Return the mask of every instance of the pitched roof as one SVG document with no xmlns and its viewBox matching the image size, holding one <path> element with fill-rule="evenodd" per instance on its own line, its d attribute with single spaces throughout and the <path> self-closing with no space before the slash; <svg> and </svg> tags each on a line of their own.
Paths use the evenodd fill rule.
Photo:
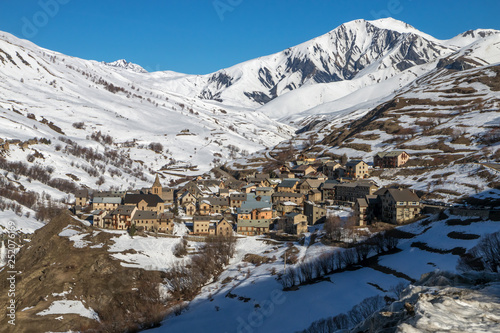
<svg viewBox="0 0 500 333">
<path fill-rule="evenodd" d="M 281 188 L 279 187 L 286 188 L 293 188 L 299 181 L 299 179 L 285 179 L 276 187 Z"/>
<path fill-rule="evenodd" d="M 346 167 L 349 166 L 355 166 L 361 163 L 365 163 L 364 161 L 360 160 L 352 160 L 346 163 Z"/>
<path fill-rule="evenodd" d="M 402 189 L 390 188 L 392 189 L 388 189 L 389 194 L 393 197 L 396 202 L 416 202 L 420 201 L 419 197 L 413 192 L 407 189 Z M 386 194 L 387 196 L 387 191 Z"/>
<path fill-rule="evenodd" d="M 78 198 L 84 198 L 88 196 L 88 190 L 86 189 L 80 189 L 82 190 L 77 190 L 75 193 L 75 197 Z"/>
<path fill-rule="evenodd" d="M 193 216 L 193 222 L 207 222 L 211 221 L 212 218 L 209 216 Z"/>
<path fill-rule="evenodd" d="M 380 152 L 376 154 L 378 156 L 382 158 L 385 157 L 396 157 L 402 154 L 402 153 L 406 153 L 403 151 L 390 151 L 388 152 Z"/>
<path fill-rule="evenodd" d="M 152 207 L 157 206 L 158 203 L 162 203 L 164 202 L 158 195 L 148 194 L 127 194 L 124 199 L 124 204 L 137 204 L 143 200 L 146 202 L 149 207 Z"/>
<path fill-rule="evenodd" d="M 302 184 L 307 183 L 310 187 L 315 189 L 319 188 L 324 181 L 323 180 L 313 179 L 306 179 L 306 180 L 302 182 Z"/>
<path fill-rule="evenodd" d="M 160 219 L 173 219 L 175 217 L 173 213 L 169 212 L 165 212 L 158 215 L 159 220 Z"/>
<path fill-rule="evenodd" d="M 228 198 L 216 197 L 205 197 L 200 200 L 203 202 L 205 202 L 212 206 L 227 206 L 229 205 L 229 201 Z"/>
<path fill-rule="evenodd" d="M 271 187 L 258 187 L 257 186 L 256 191 L 270 191 L 274 189 Z"/>
<path fill-rule="evenodd" d="M 122 215 L 131 216 L 132 212 L 136 209 L 136 206 L 132 205 L 120 205 L 110 214 L 115 215 Z"/>
<path fill-rule="evenodd" d="M 132 220 L 145 219 L 157 219 L 158 217 L 157 213 L 154 211 L 147 211 L 137 210 L 134 215 L 132 219 Z"/>
<path fill-rule="evenodd" d="M 299 193 L 281 192 L 276 192 L 272 194 L 272 197 L 301 197 L 304 195 Z"/>
<path fill-rule="evenodd" d="M 93 195 L 94 198 L 99 197 L 120 197 L 125 193 L 121 191 L 103 191 L 101 192 L 95 192 Z"/>
<path fill-rule="evenodd" d="M 337 187 L 349 187 L 366 186 L 376 186 L 376 184 L 371 180 L 366 179 L 362 179 L 354 182 L 349 182 L 338 184 Z"/>
<path fill-rule="evenodd" d="M 122 198 L 118 196 L 119 197 L 94 197 L 93 202 L 94 203 L 98 203 L 117 204 L 121 204 Z"/>
<path fill-rule="evenodd" d="M 302 172 L 308 169 L 309 168 L 315 169 L 313 167 L 308 164 L 303 164 L 301 165 L 297 165 L 293 167 L 291 171 L 296 172 Z"/>
<path fill-rule="evenodd" d="M 356 200 L 358 205 L 361 207 L 368 207 L 368 203 L 365 198 L 357 198 Z"/>
<path fill-rule="evenodd" d="M 340 182 L 336 180 L 326 180 L 321 186 L 320 188 L 323 190 L 326 189 L 334 189 Z"/>
</svg>

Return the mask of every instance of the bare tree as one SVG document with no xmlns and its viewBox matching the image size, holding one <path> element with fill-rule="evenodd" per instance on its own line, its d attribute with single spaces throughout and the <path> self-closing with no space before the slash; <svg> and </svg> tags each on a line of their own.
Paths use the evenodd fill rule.
<svg viewBox="0 0 500 333">
<path fill-rule="evenodd" d="M 325 232 L 327 238 L 333 241 L 340 241 L 342 236 L 342 222 L 340 218 L 341 217 L 329 215 L 331 216 L 328 216 L 324 224 L 323 229 Z"/>
<path fill-rule="evenodd" d="M 459 260 L 458 269 L 464 271 L 472 270 L 477 271 L 485 271 L 497 273 L 500 271 L 500 232 L 496 232 L 485 236 L 478 242 L 478 244 L 466 252 Z"/>
</svg>

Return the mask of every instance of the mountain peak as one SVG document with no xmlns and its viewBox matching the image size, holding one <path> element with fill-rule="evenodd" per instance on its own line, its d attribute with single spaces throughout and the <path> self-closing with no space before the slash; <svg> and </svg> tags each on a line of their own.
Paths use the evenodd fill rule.
<svg viewBox="0 0 500 333">
<path fill-rule="evenodd" d="M 395 19 L 391 17 L 386 17 L 388 18 L 384 18 L 373 20 L 366 20 L 362 19 L 353 21 L 350 22 L 363 22 L 384 30 L 389 30 L 394 31 L 405 34 L 410 33 L 418 35 L 430 41 L 436 42 L 439 40 L 432 36 L 425 33 L 417 29 L 411 25 L 405 22 Z"/>
<path fill-rule="evenodd" d="M 108 63 L 107 62 L 103 62 L 104 64 L 108 66 L 117 68 L 121 68 L 135 72 L 140 73 L 147 73 L 147 71 L 142 67 L 136 64 L 129 62 L 124 59 L 121 59 L 116 61 Z"/>
</svg>

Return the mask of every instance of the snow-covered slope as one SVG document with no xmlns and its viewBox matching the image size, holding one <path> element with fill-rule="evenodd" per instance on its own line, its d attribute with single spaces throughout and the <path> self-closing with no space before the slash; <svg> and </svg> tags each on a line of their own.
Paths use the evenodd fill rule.
<svg viewBox="0 0 500 333">
<path fill-rule="evenodd" d="M 78 185 L 94 186 L 99 174 L 104 176 L 106 185 L 122 187 L 146 185 L 154 178 L 151 174 L 161 169 L 165 171 L 165 177 L 172 178 L 173 174 L 202 173 L 231 157 L 240 156 L 274 145 L 291 136 L 293 129 L 270 119 L 260 112 L 240 107 L 228 107 L 216 101 L 207 101 L 170 92 L 155 79 L 155 73 L 145 73 L 136 66 L 123 61 L 107 64 L 75 58 L 40 48 L 33 44 L 0 32 L 0 139 L 11 142 L 9 150 L 2 154 L 9 160 L 26 161 L 29 155 L 36 156 L 30 162 L 38 165 L 55 167 L 54 176 L 67 179 L 75 179 Z M 27 141 L 34 138 L 50 140 L 50 144 L 31 143 L 28 147 L 20 147 L 11 140 Z M 96 159 L 82 151 L 71 147 L 88 149 L 98 155 Z M 99 172 L 87 172 L 99 168 Z"/>
</svg>

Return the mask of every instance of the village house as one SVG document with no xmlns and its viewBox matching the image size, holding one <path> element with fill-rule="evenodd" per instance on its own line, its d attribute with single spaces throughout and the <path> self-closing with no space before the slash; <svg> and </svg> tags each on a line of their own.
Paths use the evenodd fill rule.
<svg viewBox="0 0 500 333">
<path fill-rule="evenodd" d="M 224 218 L 223 218 L 218 222 L 216 223 L 215 228 L 215 234 L 219 236 L 232 236 L 233 234 L 233 228 L 231 224 Z"/>
<path fill-rule="evenodd" d="M 307 200 L 314 202 L 321 202 L 322 200 L 322 193 L 320 190 L 316 189 L 313 189 L 309 190 L 306 196 Z"/>
<path fill-rule="evenodd" d="M 184 191 L 179 197 L 178 195 L 178 205 L 182 207 L 185 207 L 188 203 L 192 203 L 196 205 L 197 199 L 192 193 L 188 191 Z"/>
<path fill-rule="evenodd" d="M 174 221 L 173 223 L 174 218 L 174 214 L 172 213 L 163 213 L 159 215 L 158 214 L 158 218 L 156 227 L 155 227 L 157 231 L 161 233 L 171 234 L 173 233 L 174 225 Z"/>
<path fill-rule="evenodd" d="M 203 196 L 203 195 L 202 191 L 194 181 L 190 181 L 183 186 L 183 187 L 178 190 L 176 195 L 178 203 L 180 201 L 180 197 L 186 192 L 189 192 L 196 200 L 201 197 Z"/>
<path fill-rule="evenodd" d="M 336 186 L 341 183 L 340 182 L 336 180 L 331 180 L 329 179 L 324 182 L 320 187 L 321 193 L 322 191 L 322 201 L 327 202 L 332 202 L 335 200 L 336 194 Z"/>
<path fill-rule="evenodd" d="M 104 219 L 108 212 L 104 210 L 94 210 L 96 211 L 92 211 L 91 213 L 93 217 L 93 221 L 92 225 L 95 227 L 101 228 L 105 228 Z"/>
<path fill-rule="evenodd" d="M 253 192 L 254 192 L 257 187 L 257 185 L 252 183 L 251 183 L 247 185 L 242 187 L 241 190 L 244 193 L 248 193 L 246 194 Z"/>
<path fill-rule="evenodd" d="M 251 219 L 259 220 L 268 219 L 270 219 L 269 220 L 273 218 L 273 211 L 271 207 L 266 207 L 264 208 L 256 208 L 251 211 Z"/>
<path fill-rule="evenodd" d="M 230 190 L 225 188 L 226 189 L 219 189 L 219 197 L 224 198 L 229 198 L 230 194 Z"/>
<path fill-rule="evenodd" d="M 336 179 L 344 176 L 344 172 L 345 170 L 340 163 L 330 161 L 330 162 L 325 163 L 323 167 L 323 173 L 325 173 L 328 178 L 332 179 Z"/>
<path fill-rule="evenodd" d="M 316 169 L 310 165 L 306 164 L 302 164 L 304 165 L 298 165 L 294 166 L 291 170 L 292 173 L 294 173 L 295 177 L 302 177 L 314 172 L 316 172 Z"/>
<path fill-rule="evenodd" d="M 374 166 L 384 168 L 396 168 L 401 166 L 408 162 L 410 156 L 406 152 L 402 151 L 392 151 L 388 152 L 381 152 L 377 153 L 374 157 Z"/>
<path fill-rule="evenodd" d="M 242 203 L 247 200 L 247 194 L 245 193 L 232 193 L 234 194 L 230 194 L 229 203 L 230 201 L 230 207 L 236 208 L 241 207 Z"/>
<path fill-rule="evenodd" d="M 139 230 L 152 231 L 156 231 L 157 229 L 158 219 L 158 215 L 156 211 L 150 211 L 136 210 L 132 218 L 132 223 L 136 225 L 136 226 Z"/>
<path fill-rule="evenodd" d="M 283 216 L 287 213 L 292 212 L 302 213 L 303 212 L 303 208 L 295 203 L 289 201 L 285 201 L 283 202 L 279 202 L 272 206 L 275 208 L 277 217 L 281 217 Z"/>
<path fill-rule="evenodd" d="M 194 216 L 193 219 L 193 234 L 196 235 L 209 235 L 210 233 L 210 227 L 211 217 L 207 216 Z M 213 234 L 215 234 L 215 230 L 214 229 Z"/>
<path fill-rule="evenodd" d="M 267 178 L 259 178 L 251 177 L 247 179 L 247 183 L 255 185 L 257 187 L 265 187 L 270 186 L 271 183 L 270 182 Z"/>
<path fill-rule="evenodd" d="M 276 192 L 283 192 L 294 193 L 300 180 L 301 179 L 297 179 L 293 178 L 295 179 L 284 179 L 281 183 L 277 185 L 276 190 Z"/>
<path fill-rule="evenodd" d="M 315 156 L 312 155 L 307 153 L 302 153 L 297 156 L 297 160 L 306 163 L 314 163 L 316 160 Z"/>
<path fill-rule="evenodd" d="M 174 190 L 170 188 L 167 188 L 163 187 L 161 193 L 160 198 L 164 201 L 165 205 L 173 205 L 174 201 Z"/>
<path fill-rule="evenodd" d="M 152 194 L 126 194 L 123 201 L 125 205 L 133 205 L 137 206 L 138 210 L 142 210 L 153 211 L 157 212 L 158 215 L 164 212 L 164 203 L 162 199 L 158 195 Z"/>
<path fill-rule="evenodd" d="M 277 174 L 279 178 L 284 179 L 288 179 L 295 178 L 295 175 L 288 166 L 282 165 L 284 166 L 279 167 L 278 170 Z"/>
<path fill-rule="evenodd" d="M 336 187 L 336 195 L 335 199 L 338 201 L 349 202 L 355 203 L 357 198 L 363 198 L 367 195 L 373 195 L 378 188 L 373 181 L 367 180 L 358 180 L 358 181 L 346 183 L 338 184 Z"/>
<path fill-rule="evenodd" d="M 299 193 L 306 195 L 307 194 L 312 190 L 318 190 L 323 183 L 323 180 L 311 179 L 305 179 L 301 181 L 298 184 L 297 188 Z"/>
<path fill-rule="evenodd" d="M 311 225 L 324 222 L 326 218 L 327 209 L 324 207 L 316 204 L 310 201 L 306 201 L 304 204 L 304 215 L 306 215 L 308 224 Z"/>
<path fill-rule="evenodd" d="M 255 194 L 258 196 L 269 196 L 269 197 L 274 193 L 274 189 L 271 187 L 257 187 L 255 190 Z"/>
<path fill-rule="evenodd" d="M 200 198 L 199 210 L 199 214 L 202 215 L 221 214 L 228 210 L 229 206 L 229 202 L 228 198 L 220 197 L 206 197 L 201 199 Z"/>
<path fill-rule="evenodd" d="M 235 191 L 240 191 L 243 186 L 244 186 L 248 184 L 244 181 L 238 180 L 230 180 L 232 181 L 227 181 L 223 184 L 225 184 L 225 188 Z"/>
<path fill-rule="evenodd" d="M 120 196 L 94 196 L 92 204 L 92 210 L 98 210 L 111 211 L 117 209 L 119 205 L 121 205 L 122 201 L 122 197 Z"/>
<path fill-rule="evenodd" d="M 371 223 L 375 216 L 375 211 L 379 203 L 377 195 L 367 195 L 363 198 L 357 198 L 354 207 L 354 213 L 358 226 L 365 226 Z"/>
<path fill-rule="evenodd" d="M 308 231 L 307 224 L 307 218 L 304 214 L 296 213 L 289 213 L 285 215 L 284 231 L 289 234 L 299 235 L 307 232 Z"/>
<path fill-rule="evenodd" d="M 306 179 L 312 179 L 319 180 L 323 182 L 329 178 L 323 173 L 318 171 L 317 172 L 313 172 L 308 174 L 301 178 Z"/>
<path fill-rule="evenodd" d="M 292 202 L 298 205 L 302 205 L 304 200 L 304 195 L 299 193 L 281 192 L 277 192 L 272 194 L 271 199 L 272 197 L 272 204 L 276 204 L 280 202 L 284 202 L 289 201 L 287 202 Z"/>
<path fill-rule="evenodd" d="M 420 199 L 414 192 L 407 189 L 395 188 L 383 188 L 375 193 L 380 197 L 382 206 L 382 221 L 395 224 L 400 224 L 415 219 L 420 214 L 421 210 Z"/>
<path fill-rule="evenodd" d="M 104 218 L 105 222 L 108 217 L 110 217 L 111 221 L 108 220 L 108 223 L 111 222 L 111 224 L 105 227 L 108 228 L 118 230 L 127 230 L 131 226 L 132 222 L 132 218 L 136 211 L 137 211 L 137 207 L 134 205 L 120 205 L 118 208 L 111 212 Z"/>
<path fill-rule="evenodd" d="M 254 194 L 248 194 L 246 200 L 242 202 L 241 206 L 236 209 L 238 219 L 271 219 L 273 216 L 271 198 L 267 196 L 258 196 Z"/>
<path fill-rule="evenodd" d="M 261 235 L 269 232 L 270 220 L 267 219 L 261 220 L 243 219 L 245 220 L 238 220 L 237 225 L 237 233 L 244 235 L 252 236 L 257 235 Z"/>
<path fill-rule="evenodd" d="M 196 213 L 197 209 L 196 204 L 192 202 L 187 202 L 183 207 L 186 215 L 189 216 L 194 216 Z"/>
<path fill-rule="evenodd" d="M 88 190 L 84 189 L 80 189 L 82 190 L 77 190 L 75 193 L 75 206 L 85 207 L 87 205 L 88 201 L 88 194 L 89 196 Z"/>
<path fill-rule="evenodd" d="M 346 171 L 345 175 L 347 178 L 356 179 L 361 179 L 366 177 L 369 175 L 368 164 L 363 161 L 359 160 L 353 160 L 346 163 Z"/>
</svg>

